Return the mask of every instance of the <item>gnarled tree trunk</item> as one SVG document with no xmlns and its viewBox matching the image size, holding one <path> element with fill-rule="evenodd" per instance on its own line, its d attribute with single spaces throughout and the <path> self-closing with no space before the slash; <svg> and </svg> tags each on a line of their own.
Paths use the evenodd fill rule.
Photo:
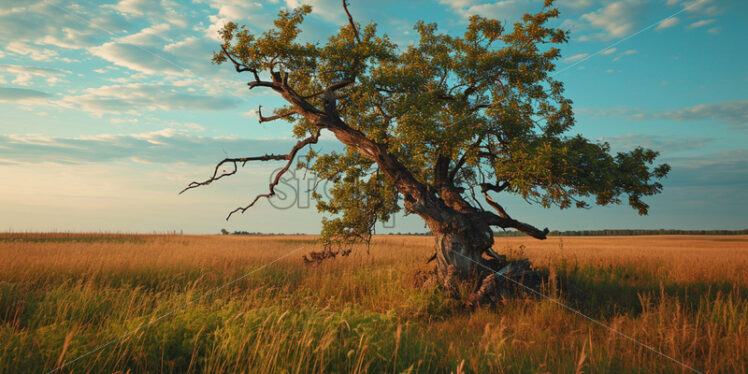
<svg viewBox="0 0 748 374">
<path fill-rule="evenodd" d="M 488 265 L 483 257 L 484 253 L 490 249 L 493 244 L 493 232 L 488 225 L 470 217 L 469 215 L 461 214 L 447 222 L 440 222 L 436 224 L 432 224 L 430 228 L 435 238 L 435 251 L 438 277 L 445 281 L 450 266 L 454 266 L 459 278 L 465 280 L 473 276 L 477 276 L 487 271 Z"/>
</svg>

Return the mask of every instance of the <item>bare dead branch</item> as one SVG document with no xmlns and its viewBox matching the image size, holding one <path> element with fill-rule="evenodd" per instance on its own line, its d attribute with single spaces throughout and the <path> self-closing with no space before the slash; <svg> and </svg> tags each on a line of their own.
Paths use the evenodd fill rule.
<svg viewBox="0 0 748 374">
<path fill-rule="evenodd" d="M 243 213 L 254 205 L 261 198 L 270 198 L 275 195 L 275 188 L 280 182 L 283 175 L 289 170 L 298 151 L 306 146 L 310 144 L 316 144 L 319 138 L 321 129 L 318 127 L 313 135 L 307 138 L 301 140 L 293 147 L 289 153 L 283 156 L 282 160 L 288 160 L 285 166 L 278 172 L 273 180 L 270 184 L 268 193 L 257 195 L 251 203 L 243 207 L 239 207 L 230 212 L 226 219 L 227 221 L 235 213 L 239 212 Z"/>
<path fill-rule="evenodd" d="M 238 158 L 226 158 L 217 164 L 211 177 L 206 180 L 201 182 L 193 181 L 185 188 L 178 193 L 181 194 L 190 189 L 211 184 L 211 183 L 224 177 L 232 175 L 237 172 L 237 164 L 242 162 L 242 166 L 250 161 L 261 161 L 284 160 L 286 159 L 287 155 L 280 155 L 268 154 L 268 155 L 252 157 Z M 233 166 L 233 170 L 227 173 L 225 171 L 219 174 L 219 169 L 225 164 L 230 164 Z"/>
</svg>

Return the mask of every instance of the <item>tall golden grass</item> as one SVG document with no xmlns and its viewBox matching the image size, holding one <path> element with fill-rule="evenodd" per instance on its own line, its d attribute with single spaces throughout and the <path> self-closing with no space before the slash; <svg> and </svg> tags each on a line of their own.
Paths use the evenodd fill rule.
<svg viewBox="0 0 748 374">
<path fill-rule="evenodd" d="M 200 236 L 77 234 L 1 234 L 0 247 L 0 373 L 50 371 L 85 373 L 114 372 L 354 372 L 500 372 L 685 373 L 689 369 L 541 298 L 512 299 L 492 310 L 465 311 L 439 290 L 419 290 L 413 286 L 413 275 L 431 267 L 425 263 L 432 250 L 431 237 L 376 236 L 367 255 L 366 247 L 355 248 L 353 254 L 314 266 L 304 265 L 300 255 L 320 249 L 311 236 Z M 649 236 L 645 237 L 557 237 L 543 241 L 521 238 L 497 238 L 495 249 L 515 257 L 527 256 L 549 276 L 544 293 L 659 351 L 705 373 L 745 373 L 748 362 L 748 236 Z M 110 341 L 110 345 L 66 366 L 60 366 Z M 262 266 L 292 251 L 297 251 L 271 265 Z M 255 271 L 237 282 L 229 282 Z"/>
</svg>

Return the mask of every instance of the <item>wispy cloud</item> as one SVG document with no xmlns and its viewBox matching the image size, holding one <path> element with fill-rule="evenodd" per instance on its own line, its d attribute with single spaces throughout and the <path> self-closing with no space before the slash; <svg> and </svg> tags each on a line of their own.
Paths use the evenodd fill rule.
<svg viewBox="0 0 748 374">
<path fill-rule="evenodd" d="M 707 20 L 702 20 L 692 23 L 688 26 L 689 29 L 693 29 L 698 28 L 709 25 L 717 21 L 714 19 L 705 19 Z"/>
<path fill-rule="evenodd" d="M 202 165 L 214 164 L 226 157 L 238 157 L 260 155 L 271 153 L 286 153 L 297 142 L 292 139 L 257 139 L 195 136 L 188 131 L 169 128 L 160 131 L 138 134 L 116 135 L 106 134 L 71 138 L 49 137 L 34 135 L 0 135 L 0 158 L 7 163 L 28 163 L 51 162 L 74 164 L 83 163 L 103 163 L 119 160 L 131 160 L 135 158 L 141 163 L 182 163 Z M 328 150 L 341 148 L 338 144 L 330 141 L 320 140 L 320 146 Z"/>
<path fill-rule="evenodd" d="M 705 144 L 714 140 L 714 138 L 702 137 L 689 137 L 677 138 L 657 136 L 642 134 L 628 134 L 626 135 L 610 136 L 597 138 L 598 140 L 607 142 L 611 145 L 611 149 L 616 152 L 625 151 L 629 151 L 637 147 L 643 147 L 657 150 L 664 154 L 687 150 L 694 150 L 702 148 Z"/>
<path fill-rule="evenodd" d="M 671 17 L 673 18 L 668 18 L 664 20 L 660 21 L 660 22 L 655 29 L 656 30 L 661 30 L 669 28 L 678 25 L 680 21 L 677 17 Z"/>
<path fill-rule="evenodd" d="M 689 121 L 709 119 L 716 119 L 726 123 L 737 125 L 745 127 L 748 123 L 748 100 L 738 101 L 709 104 L 704 104 L 651 114 L 642 113 L 633 115 L 643 119 L 658 119 L 662 118 L 677 121 Z"/>
<path fill-rule="evenodd" d="M 625 116 L 635 120 L 641 120 L 664 119 L 681 122 L 703 120 L 716 120 L 723 123 L 735 125 L 732 127 L 744 129 L 748 128 L 748 100 L 741 101 L 735 101 L 705 104 L 696 105 L 672 110 L 666 110 L 658 112 L 646 111 L 633 108 L 615 108 L 591 110 L 580 110 L 581 113 L 589 113 L 598 116 Z"/>
<path fill-rule="evenodd" d="M 638 15 L 643 11 L 644 3 L 640 0 L 621 0 L 609 4 L 595 11 L 584 14 L 580 17 L 582 22 L 586 22 L 589 27 L 601 31 L 592 33 L 592 34 L 583 39 L 591 39 L 609 40 L 624 37 L 635 31 L 637 23 Z"/>
<path fill-rule="evenodd" d="M 41 91 L 30 89 L 22 88 L 0 87 L 0 102 L 28 101 L 32 101 L 49 98 L 51 95 L 47 93 Z"/>
<path fill-rule="evenodd" d="M 590 55 L 587 53 L 581 53 L 583 54 L 578 54 L 568 57 L 563 60 L 565 62 L 575 62 L 581 60 L 585 58 Z"/>
<path fill-rule="evenodd" d="M 214 111 L 235 108 L 239 101 L 237 97 L 222 95 L 215 95 L 190 91 L 184 87 L 172 84 L 138 84 L 111 85 L 87 89 L 84 94 L 65 97 L 59 104 L 67 107 L 78 108 L 96 114 L 114 114 L 125 113 L 138 114 L 144 111 L 165 110 L 191 110 Z"/>
<path fill-rule="evenodd" d="M 748 182 L 746 170 L 748 170 L 748 150 L 735 150 L 726 152 L 712 153 L 703 155 L 671 157 L 667 160 L 673 168 L 666 181 L 667 185 L 676 186 L 741 186 L 742 190 L 734 196 L 744 196 L 748 187 Z"/>
<path fill-rule="evenodd" d="M 45 80 L 48 85 L 53 85 L 59 81 L 63 77 L 71 72 L 66 70 L 40 67 L 23 65 L 5 64 L 0 64 L 0 72 L 4 72 L 16 76 L 12 83 L 19 85 L 26 86 L 31 85 L 33 78 L 38 77 Z"/>
</svg>

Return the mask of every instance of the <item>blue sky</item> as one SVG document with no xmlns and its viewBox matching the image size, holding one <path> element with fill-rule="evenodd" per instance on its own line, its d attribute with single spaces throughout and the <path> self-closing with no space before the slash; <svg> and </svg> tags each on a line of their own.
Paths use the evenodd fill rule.
<svg viewBox="0 0 748 374">
<path fill-rule="evenodd" d="M 45 1 L 3 1 L 0 5 L 0 182 L 0 230 L 29 231 L 152 231 L 181 230 L 192 233 L 215 233 L 223 227 L 232 230 L 317 233 L 320 219 L 304 193 L 308 180 L 280 187 L 287 200 L 263 202 L 245 214 L 224 222 L 227 212 L 265 191 L 275 164 L 259 165 L 208 187 L 176 195 L 188 182 L 206 178 L 216 162 L 226 156 L 245 156 L 285 150 L 292 142 L 287 124 L 258 124 L 255 112 L 259 104 L 269 109 L 281 102 L 267 93 L 247 91 L 244 78 L 227 66 L 212 65 L 209 58 L 218 45 L 216 32 L 226 21 L 235 21 L 258 33 L 268 28 L 279 9 L 310 3 L 315 11 L 305 22 L 303 38 L 310 41 L 323 40 L 346 22 L 339 0 L 294 0 L 256 1 L 234 0 L 81 2 Z M 748 79 L 745 17 L 748 7 L 745 1 L 719 0 L 616 1 L 562 0 L 555 2 L 562 13 L 557 25 L 572 31 L 556 76 L 564 81 L 578 120 L 575 132 L 610 143 L 615 151 L 642 145 L 662 151 L 661 159 L 673 167 L 662 194 L 650 200 L 650 216 L 642 217 L 628 207 L 597 207 L 585 210 L 547 210 L 515 198 L 503 198 L 514 217 L 551 229 L 650 228 L 748 228 Z M 525 12 L 541 9 L 542 0 L 481 1 L 477 0 L 435 1 L 350 0 L 350 9 L 359 23 L 374 22 L 400 46 L 407 46 L 414 38 L 412 27 L 417 20 L 438 23 L 441 31 L 462 34 L 469 15 L 476 14 L 512 23 Z M 378 231 L 424 231 L 418 218 L 397 216 L 392 228 L 379 227 Z M 317 149 L 335 149 L 335 142 L 323 139 Z"/>
</svg>

